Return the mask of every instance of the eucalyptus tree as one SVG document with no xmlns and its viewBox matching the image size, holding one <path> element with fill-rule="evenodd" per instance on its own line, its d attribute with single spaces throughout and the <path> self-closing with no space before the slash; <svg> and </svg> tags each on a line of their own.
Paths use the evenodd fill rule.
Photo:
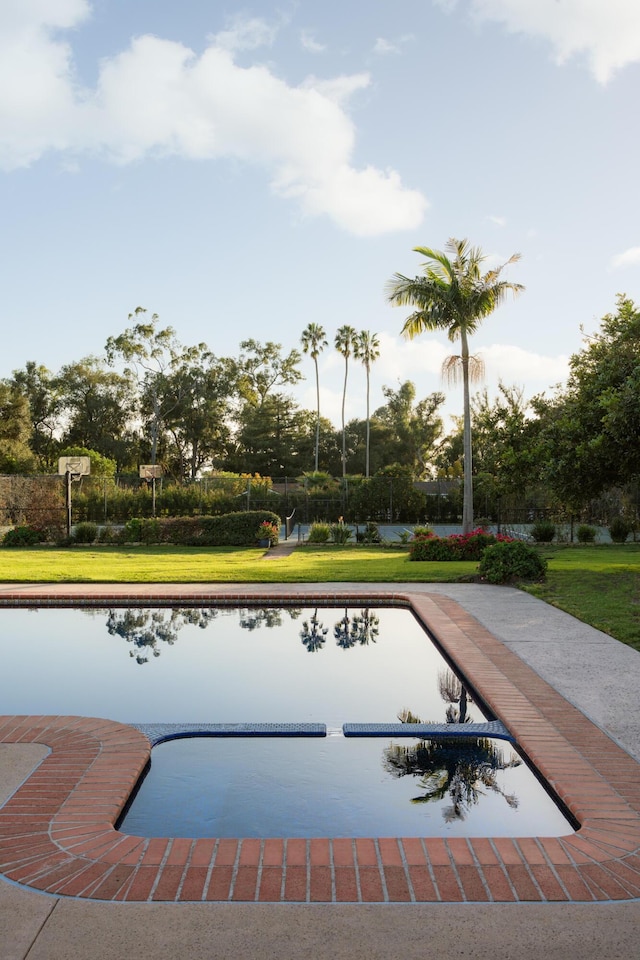
<svg viewBox="0 0 640 960">
<path fill-rule="evenodd" d="M 61 399 L 58 379 L 45 366 L 29 360 L 22 369 L 14 370 L 10 383 L 19 389 L 28 400 L 31 423 L 31 435 L 28 443 L 39 461 L 40 470 L 53 470 L 58 446 L 56 435 L 60 429 Z"/>
<path fill-rule="evenodd" d="M 334 344 L 339 353 L 344 357 L 345 363 L 345 369 L 342 402 L 342 476 L 346 477 L 346 437 L 345 410 L 349 359 L 355 348 L 357 336 L 357 332 L 354 327 L 347 325 L 343 325 L 337 331 L 335 337 Z"/>
<path fill-rule="evenodd" d="M 314 361 L 316 385 L 317 416 L 316 427 L 315 460 L 315 472 L 319 469 L 320 420 L 320 399 L 319 384 L 318 357 L 322 351 L 328 344 L 324 329 L 321 325 L 311 322 L 307 326 L 303 331 L 301 338 L 303 352 L 310 355 Z"/>
<path fill-rule="evenodd" d="M 424 275 L 410 279 L 397 272 L 388 283 L 388 299 L 395 306 L 412 306 L 417 308 L 405 321 L 402 330 L 403 335 L 411 339 L 426 331 L 445 330 L 451 341 L 460 340 L 461 355 L 448 358 L 443 366 L 443 374 L 452 383 L 461 375 L 463 390 L 464 484 L 463 505 L 463 532 L 470 532 L 473 527 L 473 504 L 470 382 L 481 377 L 483 370 L 482 362 L 469 354 L 469 337 L 476 332 L 483 319 L 501 304 L 508 293 L 518 294 L 524 287 L 501 278 L 502 269 L 520 260 L 520 254 L 514 254 L 502 265 L 482 273 L 481 266 L 486 258 L 478 247 L 472 247 L 466 239 L 460 240 L 452 238 L 447 243 L 444 252 L 426 247 L 417 247 L 413 250 L 426 258 L 423 268 Z"/>
<path fill-rule="evenodd" d="M 217 358 L 206 352 L 199 363 L 186 363 L 177 368 L 167 379 L 163 402 L 168 411 L 165 420 L 166 429 L 172 441 L 170 447 L 176 466 L 175 473 L 181 478 L 195 479 L 204 466 L 222 466 L 226 459 L 230 437 L 230 416 L 231 400 L 236 384 L 236 362 L 228 358 Z"/>
<path fill-rule="evenodd" d="M 61 432 L 60 441 L 62 445 L 88 448 L 116 462 L 120 471 L 135 462 L 135 433 L 134 429 L 135 399 L 130 379 L 117 372 L 106 368 L 100 358 L 90 356 L 63 366 L 57 376 L 60 407 L 64 417 L 64 426 Z"/>
<path fill-rule="evenodd" d="M 31 429 L 28 399 L 16 385 L 6 381 L 0 381 L 0 473 L 28 473 L 34 470 L 35 458 L 29 445 Z"/>
<path fill-rule="evenodd" d="M 243 400 L 256 409 L 263 405 L 274 388 L 297 383 L 303 378 L 299 368 L 301 357 L 299 351 L 295 349 L 283 356 L 281 344 L 269 341 L 264 344 L 254 339 L 246 339 L 239 344 L 241 352 L 236 365 L 238 391 Z"/>
<path fill-rule="evenodd" d="M 366 442 L 365 465 L 365 476 L 370 477 L 370 374 L 371 366 L 380 355 L 379 341 L 377 335 L 367 331 L 361 331 L 357 336 L 354 346 L 354 356 L 364 365 L 366 373 Z"/>
<path fill-rule="evenodd" d="M 109 337 L 105 347 L 108 364 L 114 365 L 119 359 L 126 364 L 124 373 L 140 389 L 140 409 L 148 422 L 151 441 L 150 448 L 150 463 L 156 464 L 160 434 L 167 417 L 176 407 L 177 397 L 166 389 L 168 380 L 177 369 L 189 363 L 197 363 L 207 351 L 206 344 L 201 343 L 193 347 L 185 347 L 177 339 L 175 331 L 172 327 L 158 328 L 159 316 L 153 313 L 150 321 L 145 320 L 146 309 L 139 306 L 127 316 L 132 326 L 116 337 Z"/>
</svg>

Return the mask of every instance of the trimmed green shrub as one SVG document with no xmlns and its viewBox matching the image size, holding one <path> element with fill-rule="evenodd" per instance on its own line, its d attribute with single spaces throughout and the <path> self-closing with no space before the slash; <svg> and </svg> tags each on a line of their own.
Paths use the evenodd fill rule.
<svg viewBox="0 0 640 960">
<path fill-rule="evenodd" d="M 44 541 L 46 537 L 43 531 L 27 525 L 23 525 L 14 528 L 6 532 L 2 541 L 3 545 L 7 547 L 26 547 L 33 546 Z"/>
<path fill-rule="evenodd" d="M 478 570 L 482 578 L 493 584 L 502 584 L 520 581 L 538 581 L 545 578 L 547 566 L 547 561 L 532 547 L 520 541 L 497 543 L 486 548 L 479 565 Z"/>
<path fill-rule="evenodd" d="M 592 543 L 595 541 L 596 533 L 596 528 L 590 525 L 585 524 L 581 524 L 577 529 L 576 533 L 577 539 L 580 543 Z"/>
<path fill-rule="evenodd" d="M 612 542 L 617 543 L 624 543 L 631 531 L 631 525 L 622 517 L 614 517 L 609 526 L 609 532 Z"/>
<path fill-rule="evenodd" d="M 536 543 L 551 543 L 556 533 L 556 529 L 555 524 L 551 521 L 542 519 L 535 522 L 532 527 L 530 533 Z"/>
<path fill-rule="evenodd" d="M 84 544 L 90 544 L 95 542 L 98 536 L 98 528 L 96 524 L 91 522 L 82 522 L 75 526 L 72 536 L 72 540 L 77 543 Z"/>
<path fill-rule="evenodd" d="M 230 513 L 217 516 L 176 517 L 151 519 L 137 518 L 127 521 L 123 537 L 124 542 L 167 543 L 201 547 L 212 546 L 254 546 L 256 541 L 256 532 L 261 523 L 265 521 L 279 529 L 281 521 L 279 515 L 267 510 L 256 510 Z"/>
</svg>

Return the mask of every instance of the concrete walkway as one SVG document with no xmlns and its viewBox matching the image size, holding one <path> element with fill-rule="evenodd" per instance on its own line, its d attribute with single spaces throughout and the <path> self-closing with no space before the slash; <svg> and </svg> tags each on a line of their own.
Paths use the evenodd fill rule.
<svg viewBox="0 0 640 960">
<path fill-rule="evenodd" d="M 635 956 L 640 936 L 640 902 L 585 904 L 333 904 L 329 905 L 210 903 L 107 904 L 46 896 L 3 881 L 0 885 L 0 960 L 58 960 L 76 958 L 158 960 L 181 958 L 313 958 L 317 960 L 378 960 L 452 957 L 532 960 L 538 957 L 586 960 Z M 474 585 L 393 584 L 388 592 L 406 591 L 444 594 L 454 599 L 633 756 L 640 760 L 640 717 L 636 707 L 640 665 L 639 654 L 569 616 L 515 589 Z M 17 789 L 44 755 L 41 746 L 31 745 L 0 745 L 0 804 Z M 330 585 L 330 594 L 380 592 L 382 585 Z M 39 588 L 5 584 L 0 586 L 0 598 L 17 593 L 33 599 Z M 238 593 L 238 585 L 213 585 L 208 591 L 212 598 Z M 87 592 L 87 584 L 59 588 L 67 597 Z M 318 585 L 296 585 L 296 593 L 317 593 Z M 291 586 L 268 588 L 274 596 L 291 593 Z M 265 594 L 265 586 L 243 587 L 243 593 Z M 111 584 L 103 590 L 111 596 L 116 592 Z M 176 585 L 167 585 L 167 592 L 176 593 Z M 190 589 L 202 595 L 202 584 Z M 47 587 L 49 597 L 58 591 Z M 189 587 L 179 588 L 188 597 Z"/>
</svg>

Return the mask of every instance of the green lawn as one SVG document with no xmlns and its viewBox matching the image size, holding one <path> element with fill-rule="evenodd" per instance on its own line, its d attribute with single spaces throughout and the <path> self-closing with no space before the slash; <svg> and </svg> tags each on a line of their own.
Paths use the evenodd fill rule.
<svg viewBox="0 0 640 960">
<path fill-rule="evenodd" d="M 294 582 L 461 582 L 475 579 L 477 564 L 473 562 L 410 562 L 406 549 L 346 546 L 340 547 L 302 547 L 287 557 L 265 560 L 261 549 L 211 548 L 203 549 L 162 546 L 0 549 L 0 582 L 42 582 L 179 583 L 250 582 L 255 583 Z M 625 545 L 547 546 L 539 548 L 550 564 L 546 583 L 523 586 L 527 591 L 640 650 L 640 544 Z"/>
<path fill-rule="evenodd" d="M 249 548 L 186 548 L 167 546 L 100 547 L 9 549 L 0 550 L 0 582 L 174 582 L 178 583 L 195 582 L 391 582 L 418 581 L 445 582 L 474 577 L 477 566 L 475 562 L 426 564 L 408 561 L 408 550 L 374 547 L 302 547 L 287 557 L 264 560 L 264 550 Z"/>
<path fill-rule="evenodd" d="M 622 545 L 606 545 L 570 547 L 553 546 L 540 549 L 549 562 L 547 581 L 523 587 L 530 593 L 592 625 L 640 651 L 640 543 L 631 543 Z"/>
</svg>

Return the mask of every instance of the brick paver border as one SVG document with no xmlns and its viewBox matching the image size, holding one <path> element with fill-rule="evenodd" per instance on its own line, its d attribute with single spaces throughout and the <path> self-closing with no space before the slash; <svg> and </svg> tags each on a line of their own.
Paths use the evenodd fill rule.
<svg viewBox="0 0 640 960">
<path fill-rule="evenodd" d="M 504 724 L 580 825 L 575 833 L 562 837 L 487 838 L 145 839 L 117 832 L 113 827 L 148 759 L 150 748 L 147 738 L 128 725 L 93 718 L 50 716 L 0 717 L 0 743 L 43 743 L 52 751 L 0 810 L 0 871 L 8 879 L 49 894 L 115 901 L 405 902 L 608 901 L 640 897 L 640 765 L 454 601 L 438 595 L 346 592 L 278 595 L 239 591 L 219 597 L 210 591 L 177 590 L 172 593 L 89 591 L 62 598 L 56 593 L 3 594 L 1 605 L 155 605 L 159 603 L 246 604 L 302 603 L 409 606 L 464 674 L 470 685 Z"/>
</svg>

